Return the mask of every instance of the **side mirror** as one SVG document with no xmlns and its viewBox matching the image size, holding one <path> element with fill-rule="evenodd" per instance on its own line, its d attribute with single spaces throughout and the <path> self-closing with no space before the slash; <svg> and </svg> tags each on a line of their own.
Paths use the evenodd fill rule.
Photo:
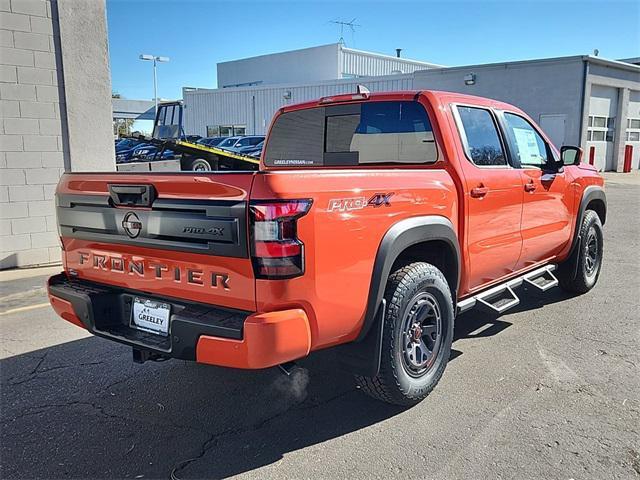
<svg viewBox="0 0 640 480">
<path fill-rule="evenodd" d="M 561 156 L 562 164 L 566 166 L 569 165 L 576 165 L 580 164 L 582 158 L 583 152 L 582 148 L 574 146 L 562 146 L 561 149 Z"/>
</svg>

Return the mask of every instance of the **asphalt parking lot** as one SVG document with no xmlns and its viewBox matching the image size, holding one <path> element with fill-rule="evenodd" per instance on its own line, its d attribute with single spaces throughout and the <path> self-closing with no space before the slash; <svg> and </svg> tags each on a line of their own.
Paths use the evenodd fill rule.
<svg viewBox="0 0 640 480">
<path fill-rule="evenodd" d="M 92 336 L 56 317 L 45 301 L 42 275 L 0 282 L 0 313 L 1 441 L 1 478 L 217 478 L 237 475 L 248 478 L 469 478 L 627 479 L 640 477 L 640 267 L 640 183 L 610 178 L 607 187 L 609 214 L 605 230 L 605 260 L 598 287 L 582 297 L 569 297 L 557 288 L 544 296 L 524 293 L 522 305 L 498 318 L 472 311 L 457 319 L 453 357 L 438 388 L 422 403 L 408 410 L 371 400 L 355 388 L 351 376 L 337 370 L 330 353 L 321 353 L 302 362 L 309 376 L 292 382 L 274 369 L 254 372 L 228 370 L 178 361 L 133 365 L 129 348 Z"/>
</svg>

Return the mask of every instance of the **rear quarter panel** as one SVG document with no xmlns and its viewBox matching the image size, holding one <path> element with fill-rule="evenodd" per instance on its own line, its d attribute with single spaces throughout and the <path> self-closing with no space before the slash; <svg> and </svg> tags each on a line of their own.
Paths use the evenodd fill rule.
<svg viewBox="0 0 640 480">
<path fill-rule="evenodd" d="M 298 237 L 304 242 L 305 272 L 303 276 L 288 280 L 256 280 L 256 302 L 258 311 L 269 311 L 286 308 L 303 308 L 309 317 L 312 337 L 312 350 L 352 340 L 356 337 L 363 323 L 376 253 L 384 235 L 394 223 L 406 218 L 425 215 L 438 215 L 448 218 L 458 229 L 456 188 L 449 174 L 444 169 L 426 167 L 422 168 L 318 170 L 292 170 L 258 174 L 255 179 L 251 196 L 253 200 L 280 198 L 311 199 L 313 204 L 308 214 L 298 221 Z M 366 206 L 366 202 L 377 194 L 390 195 L 390 206 Z M 336 209 L 337 201 L 346 200 L 353 208 Z"/>
</svg>

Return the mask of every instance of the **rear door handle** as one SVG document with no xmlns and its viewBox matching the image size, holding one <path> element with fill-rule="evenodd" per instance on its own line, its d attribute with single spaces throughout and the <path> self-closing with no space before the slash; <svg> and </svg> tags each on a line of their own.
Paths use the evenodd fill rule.
<svg viewBox="0 0 640 480">
<path fill-rule="evenodd" d="M 536 184 L 532 181 L 530 181 L 524 185 L 524 188 L 526 192 L 532 192 L 536 190 Z"/>
<path fill-rule="evenodd" d="M 476 198 L 481 198 L 485 196 L 488 193 L 489 189 L 483 185 L 481 185 L 472 189 L 471 189 L 470 193 L 471 197 Z"/>
</svg>

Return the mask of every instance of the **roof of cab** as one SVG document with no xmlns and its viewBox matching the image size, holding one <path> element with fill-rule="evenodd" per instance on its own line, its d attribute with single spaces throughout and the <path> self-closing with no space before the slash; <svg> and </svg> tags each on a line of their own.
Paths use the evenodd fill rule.
<svg viewBox="0 0 640 480">
<path fill-rule="evenodd" d="M 365 102 L 371 101 L 408 100 L 414 100 L 421 96 L 427 97 L 430 101 L 441 104 L 448 103 L 457 103 L 468 104 L 491 107 L 501 109 L 518 109 L 512 105 L 494 99 L 452 92 L 433 90 L 403 90 L 401 91 L 371 92 L 367 99 L 358 99 L 335 102 L 337 104 Z M 334 103 L 321 103 L 322 100 L 330 97 L 322 97 L 314 100 L 283 106 L 279 112 L 283 112 L 311 108 L 330 105 Z M 350 95 L 350 93 L 329 96 L 332 97 L 339 97 L 343 95 Z"/>
</svg>

